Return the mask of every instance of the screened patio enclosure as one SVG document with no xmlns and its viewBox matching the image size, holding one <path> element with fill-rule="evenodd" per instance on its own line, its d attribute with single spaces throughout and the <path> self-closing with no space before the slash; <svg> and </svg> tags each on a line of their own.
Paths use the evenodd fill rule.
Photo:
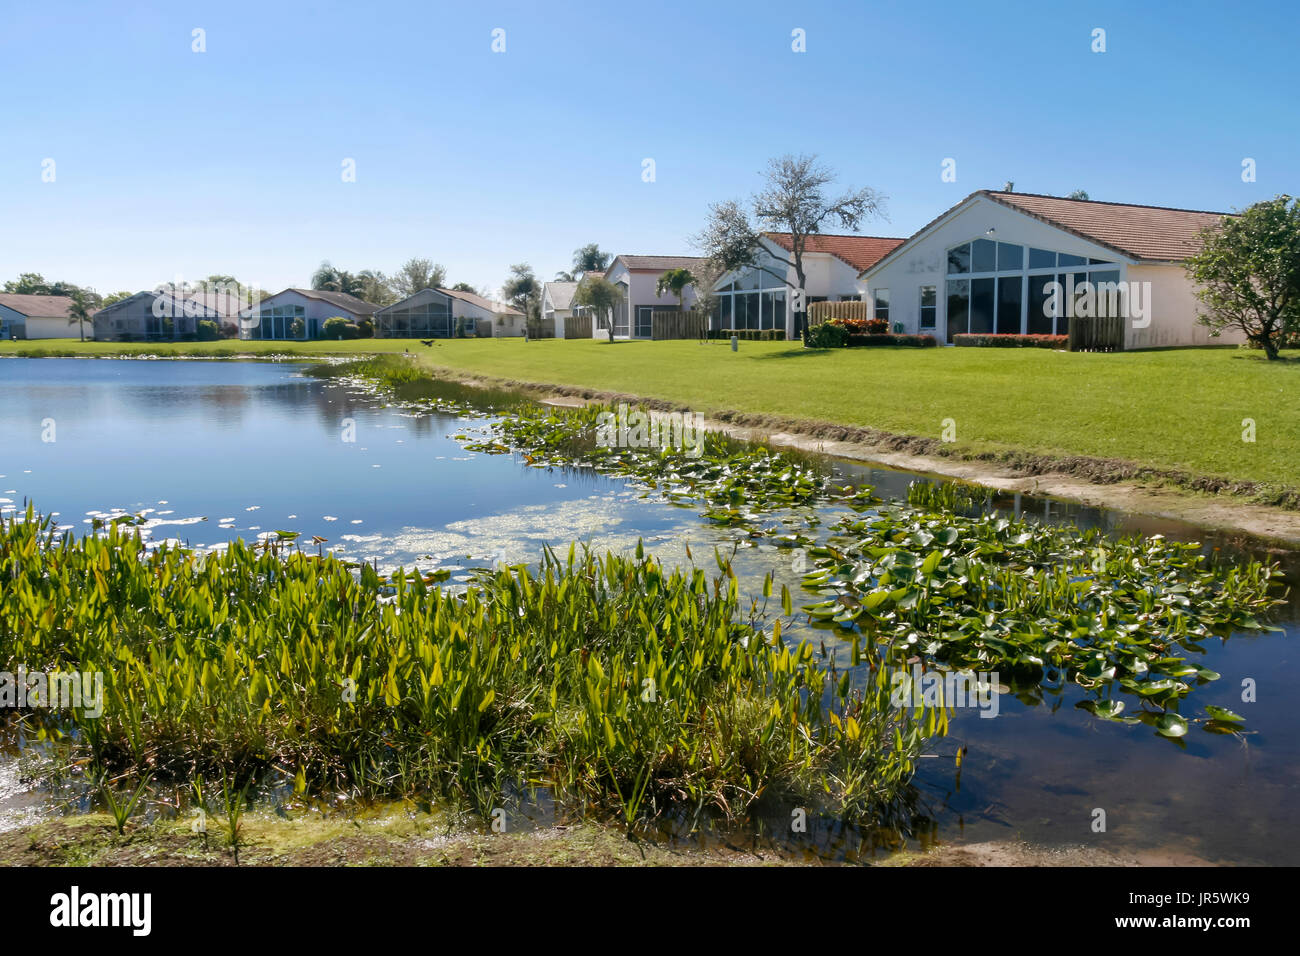
<svg viewBox="0 0 1300 956">
<path fill-rule="evenodd" d="M 474 332 L 474 323 L 472 319 L 453 316 L 452 297 L 432 290 L 424 290 L 407 299 L 377 311 L 374 317 L 376 337 L 401 338 L 444 338 Z"/>
</svg>

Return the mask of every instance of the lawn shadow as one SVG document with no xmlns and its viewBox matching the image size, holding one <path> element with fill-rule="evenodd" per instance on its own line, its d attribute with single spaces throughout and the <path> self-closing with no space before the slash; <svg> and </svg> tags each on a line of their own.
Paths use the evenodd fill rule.
<svg viewBox="0 0 1300 956">
<path fill-rule="evenodd" d="M 825 356 L 836 350 L 832 349 L 811 349 L 798 346 L 778 351 L 767 352 L 756 356 L 760 360 L 783 359 L 796 357 Z"/>
</svg>

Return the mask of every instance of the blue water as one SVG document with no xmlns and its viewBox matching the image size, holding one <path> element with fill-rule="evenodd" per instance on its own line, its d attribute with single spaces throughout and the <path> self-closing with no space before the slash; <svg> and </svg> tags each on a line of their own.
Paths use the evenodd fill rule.
<svg viewBox="0 0 1300 956">
<path fill-rule="evenodd" d="M 338 555 L 390 567 L 450 568 L 458 581 L 472 565 L 538 560 L 545 544 L 565 549 L 575 539 L 599 549 L 630 551 L 639 539 L 668 564 L 695 563 L 712 570 L 714 549 L 739 551 L 736 565 L 748 596 L 760 601 L 759 582 L 768 571 L 798 597 L 799 580 L 788 554 L 650 496 L 631 484 L 583 470 L 530 467 L 520 458 L 467 452 L 452 436 L 483 427 L 483 418 L 409 413 L 348 384 L 316 380 L 289 363 L 138 360 L 0 359 L 0 508 L 9 514 L 29 499 L 68 528 L 91 534 L 93 519 L 122 512 L 144 513 L 152 540 L 177 539 L 205 549 L 286 530 L 323 537 Z M 1300 675 L 1292 634 L 1300 632 L 1300 605 L 1293 597 L 1278 620 L 1291 634 L 1242 635 L 1208 644 L 1205 662 L 1224 678 L 1196 691 L 1193 711 L 1213 702 L 1245 714 L 1250 733 L 1241 739 L 1192 731 L 1180 748 L 1147 727 L 1098 721 L 1073 706 L 1085 694 L 1071 684 L 1056 701 L 1030 707 L 1003 695 L 998 719 L 980 719 L 974 711 L 957 711 L 949 738 L 939 741 L 917 777 L 934 838 L 943 841 L 1023 840 L 1044 844 L 1089 844 L 1150 861 L 1300 864 L 1300 839 L 1289 822 L 1300 806 L 1300 725 L 1291 697 Z M 1237 557 L 1265 553 L 1258 543 L 1171 522 L 1037 498 L 1006 496 L 996 506 L 1044 520 L 1193 540 Z M 837 461 L 839 474 L 872 483 L 885 497 L 902 495 L 915 475 Z M 838 827 L 813 828 L 807 838 L 822 856 L 854 856 L 859 836 Z M 832 631 L 812 634 L 845 667 L 851 651 Z M 1258 703 L 1240 701 L 1242 679 L 1257 681 Z M 1300 560 L 1282 553 L 1291 581 L 1300 580 Z M 1097 808 L 1106 811 L 1106 833 L 1091 829 Z M 794 640 L 809 633 L 796 620 L 787 631 Z M 968 748 L 958 775 L 954 754 L 961 744 Z M 8 785 L 0 787 L 0 819 L 7 801 Z M 822 509 L 823 529 L 839 512 Z"/>
</svg>

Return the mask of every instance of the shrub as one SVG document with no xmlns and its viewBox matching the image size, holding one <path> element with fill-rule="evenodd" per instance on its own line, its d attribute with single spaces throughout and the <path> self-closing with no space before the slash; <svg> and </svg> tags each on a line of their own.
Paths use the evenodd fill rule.
<svg viewBox="0 0 1300 956">
<path fill-rule="evenodd" d="M 297 339 L 303 337 L 305 326 L 302 319 L 295 318 L 290 325 L 290 337 Z"/>
<path fill-rule="evenodd" d="M 733 335 L 743 341 L 785 341 L 785 329 L 762 330 L 746 329 L 733 330 L 729 329 L 708 329 L 708 338 L 718 340 L 729 340 Z"/>
<path fill-rule="evenodd" d="M 849 347 L 884 346 L 896 346 L 924 348 L 937 346 L 938 342 L 934 336 L 929 334 L 922 335 L 885 333 L 881 334 L 849 335 L 845 344 Z"/>
<path fill-rule="evenodd" d="M 365 318 L 357 324 L 358 338 L 374 338 L 374 324 L 371 318 Z"/>
<path fill-rule="evenodd" d="M 237 324 L 232 322 L 224 322 L 220 328 L 220 333 L 222 337 L 229 338 L 236 338 L 239 333 L 239 328 Z"/>
<path fill-rule="evenodd" d="M 1027 334 L 956 334 L 954 338 L 954 345 L 961 347 L 985 347 L 1067 349 L 1068 345 L 1068 335 Z"/>
<path fill-rule="evenodd" d="M 197 337 L 199 341 L 212 341 L 219 338 L 220 332 L 218 325 L 215 321 L 205 319 L 197 321 Z"/>
<path fill-rule="evenodd" d="M 850 331 L 843 325 L 828 321 L 812 327 L 805 333 L 805 347 L 812 348 L 833 348 L 844 347 L 848 342 Z"/>
<path fill-rule="evenodd" d="M 359 335 L 357 326 L 343 317 L 335 316 L 326 319 L 322 327 L 321 337 L 325 339 L 356 339 Z"/>
</svg>

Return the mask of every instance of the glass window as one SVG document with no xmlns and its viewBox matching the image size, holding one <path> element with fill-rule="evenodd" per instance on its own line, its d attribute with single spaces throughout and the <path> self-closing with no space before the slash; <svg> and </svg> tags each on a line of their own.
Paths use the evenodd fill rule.
<svg viewBox="0 0 1300 956">
<path fill-rule="evenodd" d="M 889 311 L 890 294 L 888 289 L 878 289 L 874 291 L 874 303 L 873 314 L 876 319 L 889 320 Z"/>
<path fill-rule="evenodd" d="M 952 343 L 954 334 L 964 334 L 969 329 L 970 279 L 959 279 L 947 281 L 947 342 Z"/>
<path fill-rule="evenodd" d="M 1084 257 L 1070 254 L 1060 253 L 1058 263 L 1060 267 L 1064 267 L 1084 265 L 1087 261 Z"/>
<path fill-rule="evenodd" d="M 1019 334 L 1021 329 L 1022 279 L 1020 275 L 1002 277 L 998 278 L 997 334 Z"/>
<path fill-rule="evenodd" d="M 996 271 L 996 243 L 987 239 L 977 239 L 972 244 L 971 271 L 976 273 Z"/>
<path fill-rule="evenodd" d="M 1024 253 L 1024 247 L 1018 245 L 998 242 L 997 247 L 997 267 L 999 272 L 1008 271 L 1019 271 L 1023 269 Z"/>
<path fill-rule="evenodd" d="M 961 274 L 969 272 L 971 259 L 970 244 L 969 243 L 949 249 L 948 256 L 948 274 Z"/>
<path fill-rule="evenodd" d="M 970 333 L 975 334 L 989 334 L 994 330 L 995 280 L 991 278 L 971 280 L 970 313 Z"/>
<path fill-rule="evenodd" d="M 1029 295 L 1027 315 L 1027 329 L 1029 334 L 1054 334 L 1054 319 L 1051 313 L 1052 299 L 1048 287 L 1058 279 L 1054 274 L 1029 276 Z"/>
<path fill-rule="evenodd" d="M 1030 247 L 1028 269 L 1051 268 L 1055 268 L 1057 264 L 1055 252 Z"/>
<path fill-rule="evenodd" d="M 1089 265 L 1108 265 L 1112 263 L 1108 260 L 1098 259 L 1094 258 L 1089 258 Z"/>
<path fill-rule="evenodd" d="M 937 288 L 933 286 L 922 286 L 920 290 L 920 316 L 919 325 L 922 330 L 932 330 L 936 328 L 937 305 Z"/>
</svg>

